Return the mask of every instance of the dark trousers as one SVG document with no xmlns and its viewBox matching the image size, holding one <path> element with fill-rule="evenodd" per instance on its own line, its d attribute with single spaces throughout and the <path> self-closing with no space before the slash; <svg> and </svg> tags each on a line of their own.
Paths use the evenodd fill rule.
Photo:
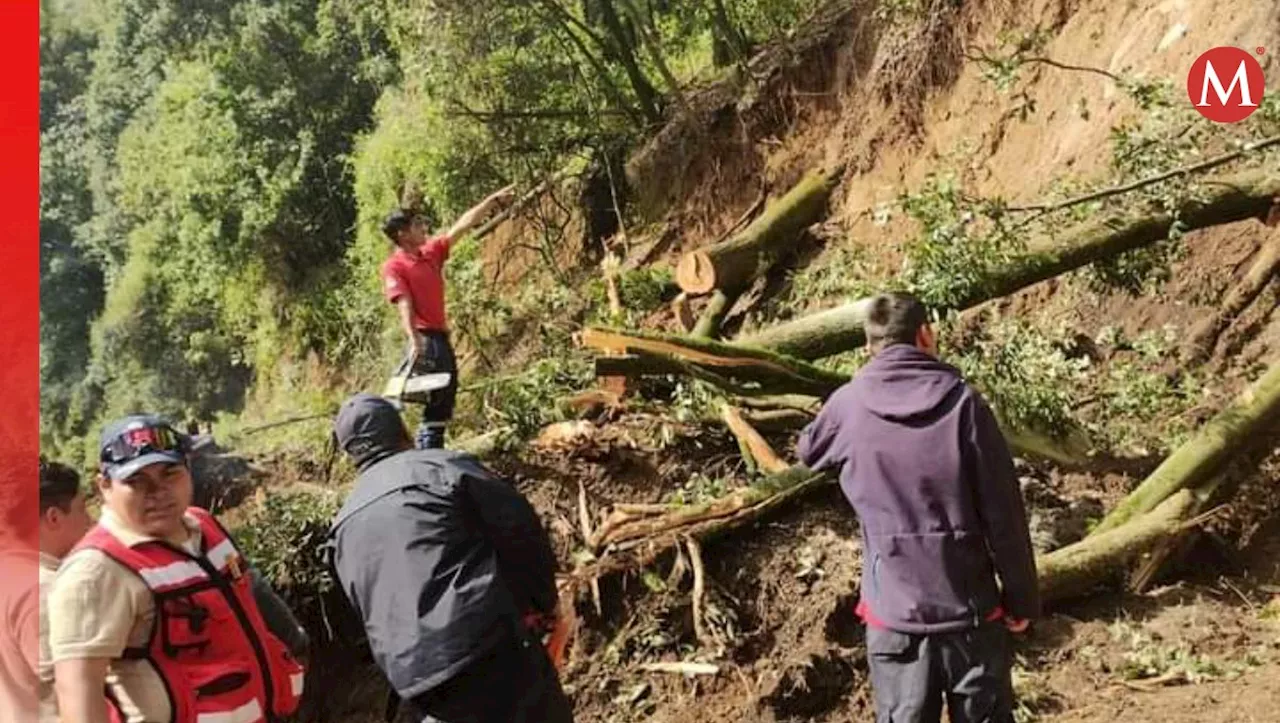
<svg viewBox="0 0 1280 723">
<path fill-rule="evenodd" d="M 441 685 L 409 701 L 411 709 L 422 723 L 573 723 L 572 706 L 561 687 L 557 673 L 541 644 L 526 634 L 513 634 L 453 678 Z"/>
<path fill-rule="evenodd" d="M 416 332 L 422 341 L 423 352 L 415 358 L 411 347 L 395 372 L 396 377 L 408 370 L 413 374 L 448 372 L 451 376 L 448 386 L 443 389 L 432 391 L 426 399 L 410 398 L 405 401 L 417 402 L 423 405 L 422 420 L 417 431 L 415 441 L 418 448 L 441 448 L 444 444 L 446 426 L 453 416 L 458 384 L 457 364 L 448 332 L 421 330 Z"/>
<path fill-rule="evenodd" d="M 869 626 L 866 631 L 866 648 L 878 723 L 939 723 L 945 697 L 951 723 L 1013 723 L 1013 698 L 1011 677 L 1012 647 L 1010 634 L 1000 621 L 985 623 L 974 629 L 952 633 L 910 634 Z"/>
</svg>

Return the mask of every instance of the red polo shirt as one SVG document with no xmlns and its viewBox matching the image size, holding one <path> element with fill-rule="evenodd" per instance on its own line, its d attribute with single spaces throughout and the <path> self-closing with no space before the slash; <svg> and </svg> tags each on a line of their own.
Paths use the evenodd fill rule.
<svg viewBox="0 0 1280 723">
<path fill-rule="evenodd" d="M 448 257 L 452 240 L 448 235 L 429 238 L 415 253 L 409 253 L 399 248 L 383 263 L 382 270 L 384 292 L 388 301 L 394 303 L 407 294 L 412 301 L 413 311 L 413 325 L 415 329 L 427 331 L 446 331 L 448 327 L 445 307 L 443 267 Z"/>
</svg>

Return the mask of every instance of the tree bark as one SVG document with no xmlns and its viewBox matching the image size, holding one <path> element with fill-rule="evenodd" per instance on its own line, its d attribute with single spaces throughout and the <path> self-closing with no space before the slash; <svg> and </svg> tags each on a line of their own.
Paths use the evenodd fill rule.
<svg viewBox="0 0 1280 723">
<path fill-rule="evenodd" d="M 1153 510 L 1164 501 L 1181 490 L 1198 486 L 1217 474 L 1239 448 L 1248 445 L 1252 437 L 1263 431 L 1280 410 L 1280 363 L 1276 363 L 1243 394 L 1206 424 L 1188 441 L 1167 458 L 1142 484 L 1119 503 L 1095 529 L 1092 535 L 1098 535 L 1117 527 L 1137 516 Z"/>
<path fill-rule="evenodd" d="M 680 94 L 680 87 L 678 81 L 670 70 L 665 60 L 655 29 L 635 5 L 633 0 L 619 0 L 622 4 L 624 10 L 633 23 L 655 66 L 667 86 L 669 92 L 678 98 Z"/>
<path fill-rule="evenodd" d="M 1174 212 L 1143 213 L 1130 211 L 1119 218 L 1104 217 L 1085 224 L 1056 241 L 1028 254 L 1022 259 L 988 278 L 961 297 L 954 307 L 959 310 L 1014 293 L 1034 284 L 1098 261 L 1166 239 L 1175 221 L 1186 231 L 1265 216 L 1280 195 L 1280 173 L 1272 169 L 1257 169 L 1239 174 L 1203 180 L 1205 199 L 1184 201 Z M 737 340 L 735 344 L 763 348 L 803 359 L 818 359 L 855 348 L 864 343 L 862 300 L 765 329 Z"/>
<path fill-rule="evenodd" d="M 612 53 L 615 59 L 623 68 L 634 91 L 650 121 L 655 123 L 661 121 L 660 96 L 639 65 L 631 39 L 628 38 L 611 0 L 599 0 L 599 6 L 605 27 L 613 41 Z"/>
<path fill-rule="evenodd" d="M 674 371 L 648 371 L 652 369 L 679 370 L 749 395 L 768 393 L 772 390 L 824 397 L 849 380 L 847 376 L 764 350 L 744 348 L 710 340 L 656 333 L 618 332 L 590 327 L 581 334 L 583 345 L 614 355 L 599 358 L 596 365 L 608 364 L 612 376 L 652 373 L 679 373 Z M 633 355 L 637 361 L 620 362 L 620 355 Z"/>
<path fill-rule="evenodd" d="M 819 359 L 857 348 L 865 344 L 864 324 L 867 299 L 861 299 L 844 305 L 801 317 L 757 331 L 734 340 L 733 344 L 765 349 L 802 359 Z"/>
<path fill-rule="evenodd" d="M 714 36 L 728 53 L 729 59 L 734 63 L 740 63 L 745 60 L 749 49 L 749 43 L 743 34 L 733 23 L 722 0 L 712 0 L 710 11 Z M 715 64 L 719 67 L 729 64 L 721 62 L 717 59 Z"/>
<path fill-rule="evenodd" d="M 1171 558 L 1188 550 L 1198 536 L 1198 529 L 1186 529 L 1158 543 L 1131 577 L 1130 588 L 1135 592 L 1142 593 L 1157 579 L 1166 563 Z M 1191 491 L 1193 499 L 1186 513 L 1188 517 L 1199 514 L 1209 506 L 1222 488 L 1228 474 L 1223 472 Z"/>
<path fill-rule="evenodd" d="M 807 227 L 823 217 L 829 197 L 844 171 L 842 166 L 811 172 L 786 194 L 765 208 L 764 212 L 742 231 L 728 240 L 689 252 L 680 261 L 676 270 L 676 281 L 689 294 L 705 294 L 717 289 L 734 294 L 740 293 L 754 278 L 768 270 L 787 250 L 791 241 Z"/>
</svg>

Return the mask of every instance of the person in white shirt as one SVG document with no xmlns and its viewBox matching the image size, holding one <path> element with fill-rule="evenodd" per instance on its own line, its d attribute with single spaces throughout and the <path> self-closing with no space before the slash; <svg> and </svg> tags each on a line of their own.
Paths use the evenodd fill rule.
<svg viewBox="0 0 1280 723">
<path fill-rule="evenodd" d="M 48 642 L 47 598 L 61 561 L 91 527 L 93 522 L 86 508 L 85 496 L 78 474 L 71 468 L 56 462 L 48 462 L 41 457 L 39 468 L 39 580 L 40 626 L 38 669 L 39 687 L 40 723 L 57 723 L 58 718 L 53 669 Z"/>
</svg>

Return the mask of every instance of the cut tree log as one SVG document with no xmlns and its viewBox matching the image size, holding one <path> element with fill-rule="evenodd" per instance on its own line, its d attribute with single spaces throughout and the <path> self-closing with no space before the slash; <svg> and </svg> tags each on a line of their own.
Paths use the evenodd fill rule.
<svg viewBox="0 0 1280 723">
<path fill-rule="evenodd" d="M 1273 231 L 1259 250 L 1253 264 L 1238 285 L 1233 288 L 1215 312 L 1198 324 L 1191 333 L 1184 355 L 1187 364 L 1199 364 L 1210 357 L 1223 330 L 1258 297 L 1270 281 L 1280 270 L 1280 228 Z"/>
<path fill-rule="evenodd" d="M 859 299 L 840 306 L 803 316 L 759 330 L 734 340 L 732 344 L 748 347 L 766 349 L 801 359 L 819 359 L 857 348 L 865 344 L 865 335 L 863 327 L 868 299 Z"/>
<path fill-rule="evenodd" d="M 711 340 L 648 332 L 622 332 L 589 327 L 581 335 L 581 344 L 614 355 L 598 358 L 596 364 L 598 376 L 627 376 L 660 373 L 686 373 L 744 394 L 767 394 L 774 390 L 824 397 L 849 380 L 847 376 L 763 350 L 743 348 Z"/>
<path fill-rule="evenodd" d="M 680 261 L 676 270 L 676 281 L 685 292 L 692 294 L 706 294 L 718 289 L 734 295 L 741 292 L 750 281 L 770 267 L 789 250 L 791 241 L 806 228 L 823 217 L 830 194 L 843 175 L 844 165 L 818 170 L 810 173 L 782 197 L 766 207 L 763 213 L 739 233 L 728 240 L 689 252 Z"/>
<path fill-rule="evenodd" d="M 1200 181 L 1205 190 L 1201 198 L 1184 201 L 1174 211 L 1144 212 L 1135 211 L 1099 217 L 1041 246 L 961 294 L 953 307 L 959 310 L 1011 294 L 1039 282 L 1082 267 L 1166 239 L 1175 223 L 1182 232 L 1249 219 L 1266 217 L 1280 194 L 1280 170 L 1264 168 Z M 735 341 L 735 345 L 766 349 L 801 359 L 816 359 L 857 348 L 863 344 L 863 299 L 754 332 Z"/>
<path fill-rule="evenodd" d="M 1166 499 L 1153 510 L 1107 532 L 1088 537 L 1083 540 L 1037 558 L 1037 568 L 1040 592 L 1043 600 L 1050 601 L 1085 593 L 1114 573 L 1122 570 L 1132 561 L 1159 544 L 1176 536 L 1180 531 L 1194 504 L 1194 498 L 1190 490 L 1183 490 Z"/>
<path fill-rule="evenodd" d="M 781 394 L 746 397 L 736 400 L 738 405 L 757 410 L 793 410 L 807 413 L 811 416 L 819 413 L 824 399 L 814 396 L 795 394 Z"/>
<path fill-rule="evenodd" d="M 595 374 L 601 378 L 633 377 L 651 375 L 685 375 L 705 381 L 742 396 L 741 404 L 755 408 L 790 408 L 816 415 L 824 398 L 849 380 L 849 376 L 762 350 L 691 337 L 641 332 L 619 332 L 590 328 L 583 332 L 583 345 L 613 353 L 595 358 Z M 1071 467 L 1087 467 L 1089 443 L 1082 429 L 1068 430 L 1059 441 L 1032 430 L 1013 430 L 1002 428 L 1011 447 L 1018 454 L 1054 461 Z M 803 426 L 803 417 L 787 414 L 788 421 Z"/>
<path fill-rule="evenodd" d="M 1191 439 L 1176 450 L 1148 477 L 1107 515 L 1091 534 L 1098 535 L 1117 527 L 1136 516 L 1152 511 L 1166 499 L 1181 490 L 1194 487 L 1206 482 L 1221 469 L 1242 446 L 1246 446 L 1254 436 L 1263 431 L 1280 412 L 1280 362 L 1276 362 L 1239 397 L 1202 427 Z"/>
</svg>

